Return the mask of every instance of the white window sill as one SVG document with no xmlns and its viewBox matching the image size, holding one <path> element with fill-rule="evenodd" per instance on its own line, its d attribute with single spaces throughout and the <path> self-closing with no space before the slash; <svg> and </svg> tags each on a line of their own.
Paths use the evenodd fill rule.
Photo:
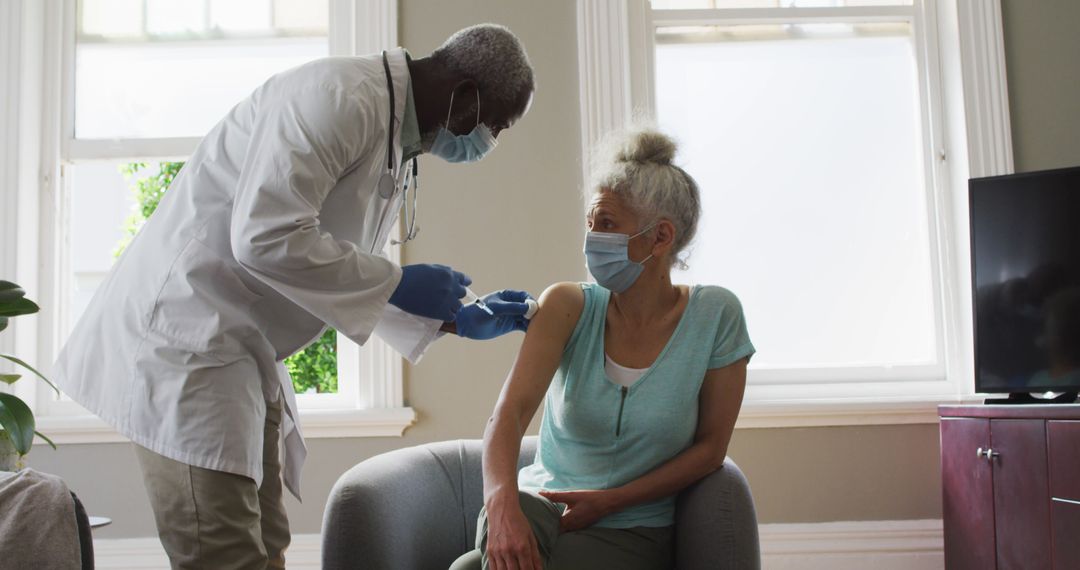
<svg viewBox="0 0 1080 570">
<path fill-rule="evenodd" d="M 347 410 L 301 410 L 300 421 L 305 439 L 328 438 L 384 437 L 401 437 L 406 429 L 415 423 L 417 417 L 415 411 L 409 407 L 395 408 Z M 78 416 L 47 416 L 38 418 L 37 430 L 45 434 L 58 445 L 75 444 L 125 442 L 130 441 L 96 416 L 82 415 Z M 38 437 L 37 444 L 45 444 Z"/>
<path fill-rule="evenodd" d="M 735 428 L 742 429 L 878 425 L 938 424 L 937 407 L 944 404 L 970 404 L 982 402 L 984 395 L 972 395 L 898 399 L 802 400 L 781 402 L 753 401 L 745 402 Z M 301 412 L 301 421 L 306 439 L 332 438 L 401 437 L 406 429 L 415 423 L 417 416 L 412 407 L 357 410 L 306 410 Z M 43 417 L 38 419 L 38 430 L 52 438 L 58 445 L 69 444 L 124 442 L 129 441 L 95 416 Z"/>
<path fill-rule="evenodd" d="M 974 395 L 915 398 L 877 399 L 862 398 L 854 399 L 770 401 L 745 401 L 736 424 L 736 429 L 877 425 L 936 424 L 939 422 L 937 407 L 944 404 L 965 404 L 982 402 L 982 396 Z"/>
</svg>

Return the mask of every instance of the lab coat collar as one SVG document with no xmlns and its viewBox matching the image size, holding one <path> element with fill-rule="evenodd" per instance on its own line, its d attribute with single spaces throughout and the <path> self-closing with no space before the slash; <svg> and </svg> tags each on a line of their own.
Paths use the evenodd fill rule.
<svg viewBox="0 0 1080 570">
<path fill-rule="evenodd" d="M 395 156 L 402 157 L 402 134 L 409 86 L 411 82 L 407 61 L 407 54 L 404 48 L 399 47 L 385 51 L 390 68 L 394 86 L 395 106 L 394 128 L 396 137 L 395 144 Z M 394 165 L 394 175 L 399 180 L 402 161 Z"/>
</svg>

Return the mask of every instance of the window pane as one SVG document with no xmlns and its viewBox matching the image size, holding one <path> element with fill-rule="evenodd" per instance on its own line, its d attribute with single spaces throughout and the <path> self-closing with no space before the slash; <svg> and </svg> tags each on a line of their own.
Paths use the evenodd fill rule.
<svg viewBox="0 0 1080 570">
<path fill-rule="evenodd" d="M 147 0 L 146 5 L 147 18 L 146 31 L 148 35 L 168 36 L 203 32 L 206 30 L 205 5 L 201 0 L 183 2 L 176 0 Z"/>
<path fill-rule="evenodd" d="M 650 0 L 652 9 L 726 9 L 749 8 L 792 7 L 834 7 L 857 6 L 879 6 L 912 5 L 912 0 Z"/>
<path fill-rule="evenodd" d="M 75 137 L 81 139 L 201 137 L 237 103 L 271 75 L 328 54 L 327 0 L 305 2 L 302 6 L 285 2 L 289 9 L 272 17 L 273 0 L 186 2 L 179 0 L 148 0 L 146 18 L 132 25 L 133 6 L 99 0 L 80 0 L 80 33 L 76 43 L 75 112 Z"/>
<path fill-rule="evenodd" d="M 250 31 L 271 28 L 271 13 L 269 0 L 211 0 L 210 6 L 211 26 L 226 31 Z"/>
<path fill-rule="evenodd" d="M 273 0 L 273 11 L 274 24 L 277 29 L 290 32 L 316 30 L 326 30 L 328 26 L 328 10 L 321 9 L 317 10 L 311 9 L 311 2 L 307 0 Z"/>
<path fill-rule="evenodd" d="M 144 5 L 143 0 L 83 0 L 80 4 L 79 30 L 81 36 L 106 36 L 119 38 L 128 37 L 136 37 L 142 35 L 143 9 Z"/>
<path fill-rule="evenodd" d="M 905 26 L 763 26 L 751 31 L 712 27 L 699 32 L 661 30 L 656 50 L 656 102 L 659 125 L 680 139 L 682 163 L 701 185 L 704 214 L 686 273 L 675 273 L 681 282 L 720 284 L 734 290 L 742 299 L 759 353 L 754 360 L 755 367 L 866 366 L 934 363 L 937 359 L 933 307 L 931 263 L 924 183 L 918 85 L 910 30 Z"/>
</svg>

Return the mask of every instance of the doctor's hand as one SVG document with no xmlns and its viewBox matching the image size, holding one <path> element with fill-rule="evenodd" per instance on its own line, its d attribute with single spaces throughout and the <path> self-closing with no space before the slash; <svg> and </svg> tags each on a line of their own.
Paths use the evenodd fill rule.
<svg viewBox="0 0 1080 570">
<path fill-rule="evenodd" d="M 434 264 L 415 264 L 403 266 L 401 280 L 389 300 L 391 304 L 408 313 L 444 321 L 452 321 L 462 306 L 460 299 L 466 295 L 466 288 L 472 281 L 468 276 L 447 266 Z"/>
<path fill-rule="evenodd" d="M 458 311 L 455 322 L 457 334 L 463 337 L 478 340 L 492 339 L 515 330 L 526 331 L 529 322 L 524 316 L 529 308 L 525 301 L 532 298 L 527 292 L 514 290 L 500 290 L 480 298 L 493 314 L 488 314 L 479 305 L 472 303 L 464 306 Z"/>
</svg>

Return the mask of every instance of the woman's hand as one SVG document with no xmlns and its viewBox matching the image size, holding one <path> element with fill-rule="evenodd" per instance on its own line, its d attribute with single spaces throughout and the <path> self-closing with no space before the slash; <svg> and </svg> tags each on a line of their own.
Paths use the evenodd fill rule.
<svg viewBox="0 0 1080 570">
<path fill-rule="evenodd" d="M 613 490 L 584 490 L 582 491 L 565 491 L 561 492 L 547 491 L 539 491 L 540 495 L 553 502 L 566 504 L 567 508 L 562 515 L 560 522 L 560 531 L 565 532 L 574 531 L 589 527 L 604 517 L 618 510 L 619 503 Z"/>
<path fill-rule="evenodd" d="M 487 509 L 488 523 L 488 532 L 486 552 L 489 562 L 490 570 L 544 570 L 536 540 L 531 527 L 519 504 L 508 504 L 503 507 L 496 507 Z"/>
</svg>

